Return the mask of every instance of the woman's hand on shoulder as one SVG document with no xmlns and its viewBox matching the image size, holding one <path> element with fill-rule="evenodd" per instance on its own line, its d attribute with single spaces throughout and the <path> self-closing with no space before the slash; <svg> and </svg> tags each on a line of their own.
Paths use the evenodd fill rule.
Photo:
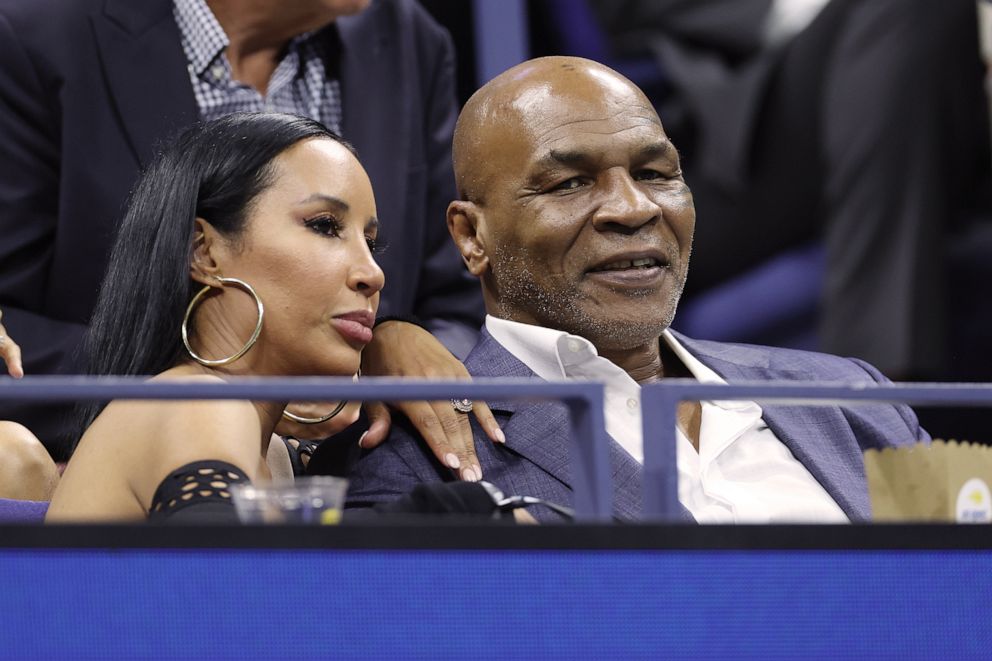
<svg viewBox="0 0 992 661">
<path fill-rule="evenodd" d="M 444 380 L 471 379 L 468 371 L 442 344 L 427 331 L 417 325 L 401 321 L 388 321 L 376 326 L 373 340 L 363 352 L 362 371 L 364 375 Z M 475 481 L 483 478 L 481 469 L 475 450 L 472 432 L 467 413 L 457 412 L 450 400 L 429 402 L 417 401 L 398 402 L 394 406 L 408 418 L 427 443 L 439 461 L 450 468 L 462 479 Z M 375 447 L 385 440 L 391 425 L 391 413 L 383 403 L 367 403 L 366 410 L 372 425 L 359 443 L 366 449 Z M 472 413 L 488 436 L 493 442 L 504 442 L 505 438 L 488 406 L 482 402 L 473 402 Z"/>
</svg>

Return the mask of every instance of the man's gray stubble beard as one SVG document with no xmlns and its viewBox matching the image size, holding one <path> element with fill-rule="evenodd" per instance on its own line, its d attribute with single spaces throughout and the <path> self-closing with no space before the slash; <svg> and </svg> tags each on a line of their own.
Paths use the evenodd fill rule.
<svg viewBox="0 0 992 661">
<path fill-rule="evenodd" d="M 539 321 L 541 325 L 589 339 L 600 349 L 628 349 L 656 339 L 671 324 L 684 286 L 685 278 L 681 276 L 665 304 L 667 310 L 663 319 L 641 322 L 634 318 L 604 315 L 595 317 L 585 314 L 582 308 L 581 297 L 576 290 L 564 286 L 553 292 L 539 286 L 533 272 L 525 265 L 528 261 L 505 251 L 497 251 L 490 263 L 493 281 L 496 289 L 498 312 L 501 318 L 513 320 L 519 318 L 518 312 L 522 312 Z M 638 305 L 637 299 L 653 295 L 654 291 L 624 292 L 631 300 L 631 305 Z"/>
</svg>

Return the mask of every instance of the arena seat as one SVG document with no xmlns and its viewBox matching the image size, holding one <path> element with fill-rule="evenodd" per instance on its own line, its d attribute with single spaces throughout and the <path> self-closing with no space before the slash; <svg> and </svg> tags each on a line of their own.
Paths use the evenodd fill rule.
<svg viewBox="0 0 992 661">
<path fill-rule="evenodd" d="M 29 501 L 0 498 L 0 523 L 42 523 L 49 505 L 48 501 Z"/>
</svg>

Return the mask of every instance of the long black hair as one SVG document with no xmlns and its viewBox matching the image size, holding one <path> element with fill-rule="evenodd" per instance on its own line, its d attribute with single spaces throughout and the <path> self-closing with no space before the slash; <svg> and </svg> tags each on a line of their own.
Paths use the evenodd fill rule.
<svg viewBox="0 0 992 661">
<path fill-rule="evenodd" d="M 82 348 L 88 375 L 155 375 L 177 364 L 185 352 L 179 333 L 185 310 L 197 285 L 190 276 L 195 217 L 202 217 L 227 238 L 235 241 L 242 234 L 255 199 L 273 182 L 273 160 L 287 149 L 304 140 L 317 137 L 331 138 L 351 149 L 342 139 L 317 121 L 278 113 L 238 113 L 190 127 L 166 145 L 145 171 L 133 191 L 109 259 L 109 264 Z M 78 432 L 72 440 L 72 446 L 102 409 L 104 404 L 88 403 L 80 405 Z"/>
</svg>

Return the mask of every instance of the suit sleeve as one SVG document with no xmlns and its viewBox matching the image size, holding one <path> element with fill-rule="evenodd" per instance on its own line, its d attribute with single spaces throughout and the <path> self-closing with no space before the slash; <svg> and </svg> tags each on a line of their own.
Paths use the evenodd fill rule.
<svg viewBox="0 0 992 661">
<path fill-rule="evenodd" d="M 422 40 L 420 47 L 427 51 L 424 58 L 432 64 L 425 95 L 427 107 L 425 128 L 428 190 L 425 203 L 423 223 L 425 228 L 423 254 L 415 312 L 429 330 L 460 358 L 464 358 L 475 344 L 484 315 L 479 283 L 467 272 L 448 232 L 445 219 L 447 206 L 456 196 L 451 154 L 453 132 L 458 113 L 455 89 L 455 71 L 454 52 L 450 37 L 443 29 L 429 21 L 419 10 L 416 15 L 431 38 Z"/>
<path fill-rule="evenodd" d="M 61 119 L 56 100 L 58 92 L 53 82 L 46 88 L 39 74 L 39 63 L 32 60 L 7 17 L 0 14 L 0 305 L 8 331 L 22 347 L 26 374 L 76 371 L 71 362 L 85 326 L 53 318 L 43 310 L 52 259 L 52 247 L 58 221 Z"/>
<path fill-rule="evenodd" d="M 906 425 L 910 435 L 906 438 L 921 441 L 929 441 L 931 438 L 928 432 L 922 428 L 915 413 L 910 406 L 903 404 L 898 404 L 893 406 Z M 862 360 L 855 358 L 848 359 L 866 372 L 876 383 L 887 385 L 891 384 L 890 380 L 872 365 Z"/>
</svg>

